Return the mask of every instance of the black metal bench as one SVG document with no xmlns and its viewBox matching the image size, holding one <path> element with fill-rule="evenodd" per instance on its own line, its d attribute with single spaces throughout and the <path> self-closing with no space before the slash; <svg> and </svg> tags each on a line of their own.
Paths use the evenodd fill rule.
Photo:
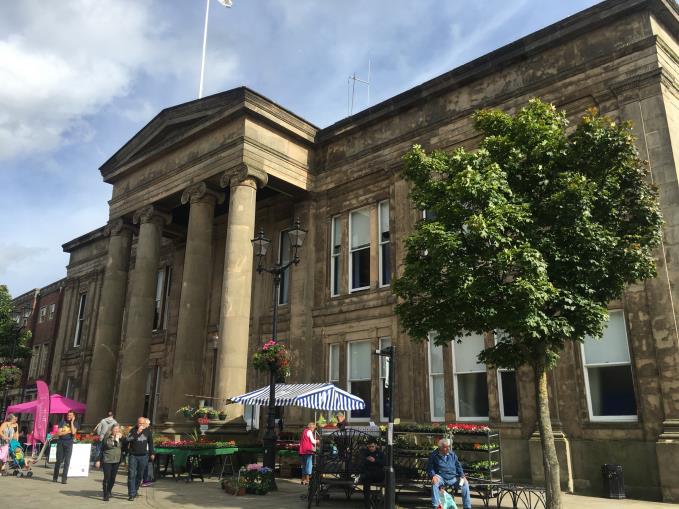
<svg viewBox="0 0 679 509">
<path fill-rule="evenodd" d="M 349 499 L 359 486 L 356 482 L 363 470 L 362 461 L 362 452 L 366 447 L 371 434 L 349 428 L 344 430 L 339 430 L 326 436 L 321 440 L 320 449 L 314 457 L 314 469 L 310 481 L 307 496 L 307 503 L 309 508 L 314 503 L 319 506 L 322 499 L 329 498 L 331 491 L 340 491 Z M 383 484 L 375 483 L 370 495 L 371 503 L 375 508 L 381 499 Z"/>
</svg>

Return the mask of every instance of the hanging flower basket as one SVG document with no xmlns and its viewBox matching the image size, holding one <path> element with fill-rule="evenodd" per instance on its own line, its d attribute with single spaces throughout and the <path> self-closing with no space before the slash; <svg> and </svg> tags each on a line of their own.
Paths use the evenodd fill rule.
<svg viewBox="0 0 679 509">
<path fill-rule="evenodd" d="M 277 379 L 280 380 L 287 378 L 290 374 L 290 366 L 289 353 L 284 345 L 272 339 L 263 345 L 262 348 L 253 355 L 253 366 L 259 371 L 269 371 L 273 370 Z"/>
</svg>

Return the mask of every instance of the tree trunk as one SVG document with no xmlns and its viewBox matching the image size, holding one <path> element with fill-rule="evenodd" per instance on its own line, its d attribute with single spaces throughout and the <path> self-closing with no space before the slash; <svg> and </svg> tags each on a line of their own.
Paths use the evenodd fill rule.
<svg viewBox="0 0 679 509">
<path fill-rule="evenodd" d="M 548 392 L 547 374 L 544 365 L 535 365 L 534 370 L 536 386 L 536 398 L 539 433 L 540 433 L 544 472 L 546 493 L 546 509 L 562 509 L 560 482 L 560 472 L 551 423 Z"/>
</svg>

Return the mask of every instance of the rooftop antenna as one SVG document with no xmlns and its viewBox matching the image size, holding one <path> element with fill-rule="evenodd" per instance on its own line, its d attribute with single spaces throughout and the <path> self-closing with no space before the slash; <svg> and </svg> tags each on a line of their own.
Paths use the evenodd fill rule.
<svg viewBox="0 0 679 509">
<path fill-rule="evenodd" d="M 348 112 L 348 116 L 352 115 L 354 110 L 355 96 L 355 90 L 356 82 L 367 85 L 368 97 L 368 108 L 371 104 L 370 89 L 371 67 L 371 61 L 369 58 L 368 65 L 368 76 L 366 81 L 358 77 L 355 72 L 348 79 L 347 86 L 348 84 L 348 100 L 347 104 Z"/>
</svg>

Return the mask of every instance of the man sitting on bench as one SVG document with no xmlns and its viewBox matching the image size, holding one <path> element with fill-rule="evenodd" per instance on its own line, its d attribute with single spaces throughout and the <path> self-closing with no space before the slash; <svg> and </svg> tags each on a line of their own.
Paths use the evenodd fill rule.
<svg viewBox="0 0 679 509">
<path fill-rule="evenodd" d="M 364 504 L 366 509 L 370 509 L 371 505 L 370 498 L 370 492 L 371 484 L 376 483 L 384 482 L 384 469 L 385 461 L 383 453 L 379 450 L 375 438 L 368 439 L 367 448 L 362 453 L 362 473 L 358 481 L 363 486 Z"/>
<path fill-rule="evenodd" d="M 439 440 L 437 450 L 433 451 L 429 457 L 427 467 L 427 472 L 432 481 L 432 505 L 434 509 L 441 509 L 442 505 L 439 492 L 439 487 L 443 485 L 456 487 L 460 488 L 464 509 L 471 509 L 472 507 L 468 483 L 461 465 L 455 453 L 450 450 L 451 443 L 449 439 L 444 438 Z"/>
</svg>

